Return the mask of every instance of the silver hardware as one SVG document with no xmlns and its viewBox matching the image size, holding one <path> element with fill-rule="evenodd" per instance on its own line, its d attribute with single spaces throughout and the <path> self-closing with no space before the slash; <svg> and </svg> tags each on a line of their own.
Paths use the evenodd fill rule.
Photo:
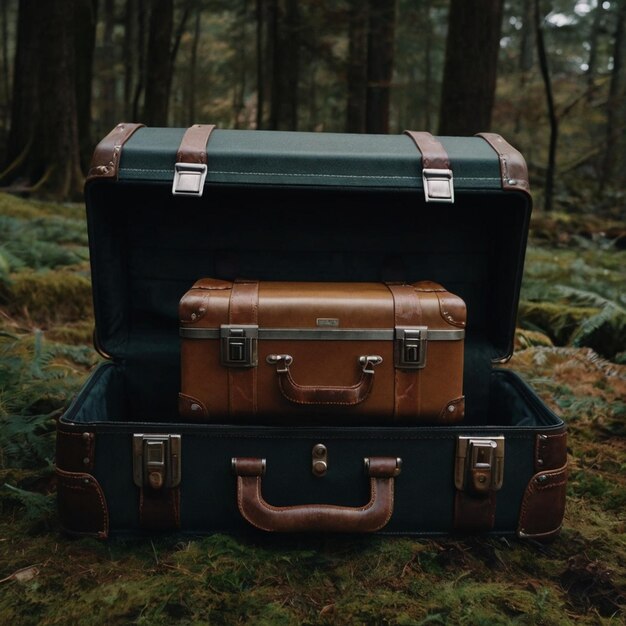
<svg viewBox="0 0 626 626">
<path fill-rule="evenodd" d="M 451 169 L 444 169 L 426 168 L 422 170 L 423 184 L 426 202 L 439 202 L 454 203 L 454 194 L 453 175 Z"/>
<path fill-rule="evenodd" d="M 427 337 L 429 333 L 427 326 L 417 326 L 413 327 L 396 327 L 395 332 L 395 361 L 396 367 L 403 369 L 417 369 L 424 368 L 426 364 Z"/>
<path fill-rule="evenodd" d="M 222 365 L 230 367 L 256 367 L 258 362 L 257 352 L 258 326 L 254 325 L 223 325 L 220 327 L 221 349 L 221 361 Z"/>
<path fill-rule="evenodd" d="M 321 327 L 339 327 L 339 319 L 335 318 L 316 318 L 316 326 Z"/>
<path fill-rule="evenodd" d="M 270 364 L 278 364 L 284 361 L 284 365 L 281 367 L 277 366 L 276 373 L 284 373 L 288 372 L 288 367 L 292 364 L 293 360 L 293 356 L 286 354 L 271 354 L 266 357 L 266 362 Z"/>
<path fill-rule="evenodd" d="M 139 487 L 149 486 L 156 490 L 164 488 L 172 488 L 180 485 L 181 471 L 181 436 L 166 434 L 133 434 L 133 475 L 134 483 Z"/>
<path fill-rule="evenodd" d="M 314 476 L 321 477 L 325 475 L 328 469 L 328 455 L 326 446 L 322 444 L 316 444 L 312 450 L 312 472 Z"/>
<path fill-rule="evenodd" d="M 457 442 L 455 468 L 455 485 L 458 490 L 471 492 L 479 494 L 484 494 L 498 490 L 502 487 L 504 471 L 505 441 L 504 436 L 482 437 L 459 436 Z"/>
<path fill-rule="evenodd" d="M 182 163 L 180 162 L 175 164 L 174 176 L 172 190 L 172 195 L 188 195 L 200 197 L 203 193 L 205 180 L 207 175 L 207 165 L 198 163 Z"/>
<path fill-rule="evenodd" d="M 359 364 L 363 365 L 362 372 L 370 374 L 374 374 L 374 367 L 378 365 L 383 362 L 383 358 L 378 355 L 365 355 L 359 357 Z"/>
<path fill-rule="evenodd" d="M 311 328 L 305 329 L 283 328 L 258 328 L 258 338 L 264 340 L 291 340 L 314 341 L 322 340 L 353 341 L 390 341 L 394 339 L 396 334 L 394 329 L 349 329 Z M 465 338 L 465 329 L 428 329 L 424 328 L 423 337 L 429 341 L 457 341 Z M 220 329 L 214 328 L 195 328 L 181 327 L 179 335 L 183 338 L 194 339 L 220 339 Z"/>
</svg>

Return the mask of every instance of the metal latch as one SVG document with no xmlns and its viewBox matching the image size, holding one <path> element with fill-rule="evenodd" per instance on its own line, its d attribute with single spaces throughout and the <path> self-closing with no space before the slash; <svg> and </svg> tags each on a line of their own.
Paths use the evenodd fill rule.
<svg viewBox="0 0 626 626">
<path fill-rule="evenodd" d="M 426 202 L 441 202 L 454 203 L 454 194 L 453 175 L 451 169 L 442 169 L 426 168 L 422 170 L 423 184 Z"/>
<path fill-rule="evenodd" d="M 199 163 L 184 163 L 180 162 L 175 164 L 174 176 L 172 190 L 172 195 L 184 195 L 203 196 L 204 185 L 207 174 L 207 165 Z"/>
<path fill-rule="evenodd" d="M 457 443 L 455 469 L 455 485 L 458 490 L 478 494 L 484 494 L 499 490 L 503 483 L 505 442 L 504 436 L 484 437 L 458 436 Z"/>
<path fill-rule="evenodd" d="M 254 325 L 221 325 L 220 330 L 221 352 L 221 362 L 224 366 L 233 367 L 256 367 L 258 360 L 257 353 L 258 331 L 258 326 Z"/>
<path fill-rule="evenodd" d="M 175 487 L 180 484 L 181 470 L 181 436 L 166 434 L 133 434 L 133 473 L 134 483 L 139 487 L 148 486 L 156 490 Z"/>
<path fill-rule="evenodd" d="M 426 363 L 427 331 L 429 329 L 425 326 L 413 327 L 395 327 L 395 361 L 396 367 L 406 369 L 416 369 L 425 367 Z"/>
</svg>

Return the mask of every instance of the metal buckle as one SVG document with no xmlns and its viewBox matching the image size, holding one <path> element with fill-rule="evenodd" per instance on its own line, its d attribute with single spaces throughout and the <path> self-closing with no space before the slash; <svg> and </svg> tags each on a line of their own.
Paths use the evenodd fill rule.
<svg viewBox="0 0 626 626">
<path fill-rule="evenodd" d="M 207 174 L 207 165 L 198 163 L 184 163 L 180 162 L 175 164 L 174 176 L 172 190 L 172 195 L 182 195 L 203 196 L 204 185 Z"/>
<path fill-rule="evenodd" d="M 257 352 L 258 332 L 258 326 L 254 325 L 221 325 L 220 330 L 221 352 L 221 364 L 228 367 L 256 367 L 258 360 Z"/>
<path fill-rule="evenodd" d="M 134 483 L 139 487 L 148 486 L 156 490 L 164 488 L 172 488 L 180 485 L 181 471 L 181 436 L 166 434 L 133 434 L 133 475 Z"/>
<path fill-rule="evenodd" d="M 383 358 L 378 355 L 364 355 L 359 357 L 359 362 L 363 367 L 361 372 L 369 374 L 374 374 L 374 368 L 378 365 L 383 362 Z"/>
<path fill-rule="evenodd" d="M 415 369 L 424 368 L 426 364 L 426 358 L 427 338 L 428 327 L 424 326 L 414 327 L 395 327 L 395 366 L 402 369 Z"/>
<path fill-rule="evenodd" d="M 505 444 L 504 436 L 484 437 L 458 436 L 457 443 L 455 469 L 455 485 L 458 490 L 478 494 L 484 494 L 499 490 L 503 483 Z"/>
<path fill-rule="evenodd" d="M 447 169 L 442 169 L 426 168 L 422 170 L 423 184 L 426 202 L 439 202 L 454 203 L 454 194 L 453 175 L 451 170 Z"/>
</svg>

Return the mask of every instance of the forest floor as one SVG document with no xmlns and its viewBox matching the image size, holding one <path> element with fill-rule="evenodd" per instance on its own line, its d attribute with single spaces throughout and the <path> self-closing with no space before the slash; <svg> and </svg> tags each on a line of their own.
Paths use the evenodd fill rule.
<svg viewBox="0 0 626 626">
<path fill-rule="evenodd" d="M 71 540 L 60 533 L 55 507 L 53 470 L 55 422 L 100 358 L 91 347 L 92 317 L 86 228 L 81 205 L 51 205 L 0 195 L 0 623 L 13 625 L 84 624 L 486 624 L 625 624 L 626 616 L 626 316 L 624 224 L 590 215 L 537 214 L 532 224 L 514 358 L 506 366 L 519 371 L 568 425 L 570 470 L 564 526 L 559 539 L 547 545 L 502 538 L 427 540 L 379 537 L 254 538 L 220 534 L 193 539 L 170 536 L 97 541 L 91 539 Z"/>
</svg>

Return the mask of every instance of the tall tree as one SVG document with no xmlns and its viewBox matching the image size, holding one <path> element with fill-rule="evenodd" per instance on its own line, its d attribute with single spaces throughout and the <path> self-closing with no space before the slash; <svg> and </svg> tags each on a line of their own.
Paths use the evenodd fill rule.
<svg viewBox="0 0 626 626">
<path fill-rule="evenodd" d="M 475 0 L 471 2 L 464 0 L 451 0 L 449 16 L 446 52 L 440 109 L 439 134 L 446 135 L 469 135 L 490 129 L 497 74 L 497 65 L 501 31 L 503 0 Z"/>
<path fill-rule="evenodd" d="M 389 133 L 390 98 L 393 69 L 396 0 L 370 0 L 369 9 L 368 55 L 367 64 L 368 72 L 366 108 L 366 131 L 370 133 Z"/>
<path fill-rule="evenodd" d="M 534 17 L 535 31 L 539 64 L 545 88 L 548 113 L 550 125 L 550 132 L 548 162 L 546 173 L 546 180 L 544 190 L 544 209 L 547 211 L 552 210 L 553 202 L 554 179 L 556 167 L 556 154 L 559 126 L 553 94 L 552 85 L 549 69 L 544 36 L 542 25 L 543 16 L 540 5 L 540 0 L 534 0 Z"/>
<path fill-rule="evenodd" d="M 148 51 L 147 56 L 145 99 L 142 122 L 149 126 L 167 126 L 171 80 L 173 68 L 171 51 L 174 22 L 174 9 L 173 0 L 152 0 L 149 23 Z"/>
<path fill-rule="evenodd" d="M 617 186 L 626 186 L 626 174 L 623 170 L 626 166 L 626 141 L 624 137 L 626 129 L 626 0 L 619 0 L 617 7 L 617 19 L 613 47 L 613 62 L 607 107 L 606 146 L 602 171 L 601 184 L 602 189 L 611 181 L 615 182 Z"/>
<path fill-rule="evenodd" d="M 15 65 L 12 107 L 12 118 L 5 169 L 0 176 L 3 184 L 19 183 L 20 187 L 63 198 L 76 197 L 81 193 L 83 181 L 80 159 L 77 93 L 77 55 L 90 52 L 76 48 L 81 38 L 76 36 L 77 28 L 84 26 L 77 23 L 77 16 L 91 8 L 91 0 L 74 0 L 68 11 L 68 2 L 61 0 L 49 0 L 43 3 L 32 0 L 20 0 L 18 16 L 18 35 Z"/>
<path fill-rule="evenodd" d="M 114 37 L 114 32 L 116 20 L 115 9 L 115 0 L 103 0 L 103 18 L 102 41 L 100 52 L 102 60 L 99 70 L 101 119 L 104 129 L 111 129 L 118 122 L 117 115 L 116 80 L 117 69 L 116 64 L 116 47 Z"/>
<path fill-rule="evenodd" d="M 349 42 L 347 68 L 347 104 L 346 131 L 356 133 L 366 132 L 366 105 L 368 72 L 367 53 L 368 31 L 368 3 L 361 0 L 350 0 L 349 15 L 349 31 L 348 36 Z"/>
</svg>

